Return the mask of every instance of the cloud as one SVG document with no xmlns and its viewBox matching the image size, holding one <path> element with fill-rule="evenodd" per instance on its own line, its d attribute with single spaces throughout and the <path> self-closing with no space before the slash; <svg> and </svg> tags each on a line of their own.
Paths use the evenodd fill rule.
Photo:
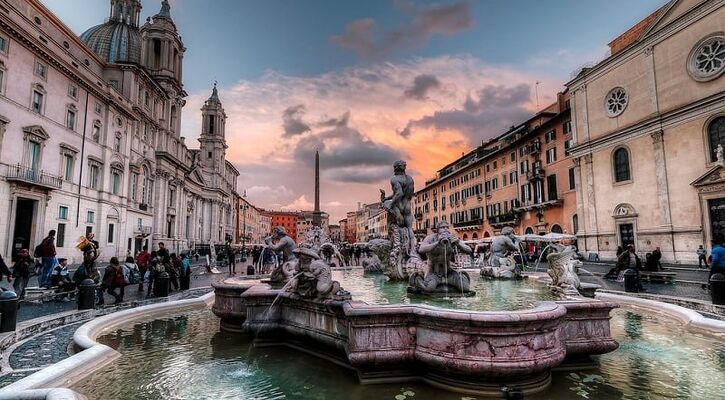
<svg viewBox="0 0 725 400">
<path fill-rule="evenodd" d="M 284 134 L 282 136 L 288 137 L 300 135 L 306 132 L 310 131 L 310 126 L 302 121 L 302 117 L 305 112 L 305 106 L 301 104 L 288 107 L 282 113 Z"/>
<path fill-rule="evenodd" d="M 319 151 L 321 168 L 329 171 L 328 177 L 343 182 L 349 177 L 349 182 L 373 182 L 380 179 L 380 174 L 356 173 L 356 169 L 363 171 L 371 168 L 376 169 L 385 168 L 390 165 L 396 160 L 403 157 L 403 152 L 395 149 L 388 145 L 376 142 L 356 129 L 348 126 L 351 112 L 347 111 L 340 117 L 327 120 L 320 125 L 325 126 L 333 126 L 333 128 L 308 135 L 304 140 L 298 141 L 293 152 L 295 160 L 301 164 L 309 164 L 314 158 L 315 151 Z"/>
<path fill-rule="evenodd" d="M 539 79 L 539 98 L 545 93 L 555 94 L 561 82 L 544 75 L 489 64 L 469 55 L 410 58 L 406 61 L 373 63 L 317 74 L 294 76 L 271 71 L 254 80 L 242 80 L 232 85 L 219 87 L 219 95 L 227 115 L 226 125 L 227 157 L 240 172 L 237 191 L 242 194 L 246 188 L 249 202 L 261 208 L 278 209 L 291 204 L 304 195 L 306 199 L 314 199 L 314 150 L 321 149 L 321 204 L 338 201 L 342 206 L 323 210 L 331 213 L 331 219 L 344 218 L 344 211 L 355 209 L 357 202 L 371 203 L 379 200 L 378 187 L 389 189 L 387 181 L 392 173 L 392 162 L 399 158 L 408 161 L 409 171 L 420 187 L 442 166 L 454 160 L 480 141 L 481 134 L 471 134 L 484 127 L 489 135 L 502 134 L 510 125 L 522 122 L 536 110 L 532 101 L 521 103 L 523 90 L 513 90 L 520 85 L 530 86 Z M 208 89 L 189 94 L 182 118 L 182 133 L 189 147 L 195 147 L 202 123 L 200 109 L 209 95 Z M 412 87 L 416 76 L 433 75 L 442 83 L 435 91 L 435 101 L 404 101 L 404 92 Z M 286 135 L 283 127 L 286 115 L 300 121 L 310 129 L 295 135 Z M 396 133 L 410 123 L 410 135 L 407 139 Z M 523 110 L 521 118 L 511 114 Z"/>
<path fill-rule="evenodd" d="M 409 98 L 420 100 L 425 100 L 429 91 L 433 89 L 439 88 L 441 84 L 437 77 L 433 75 L 427 74 L 423 74 L 415 77 L 413 83 L 412 87 L 405 90 L 404 95 Z"/>
<path fill-rule="evenodd" d="M 499 85 L 487 85 L 478 91 L 476 99 L 468 95 L 460 108 L 444 111 L 437 111 L 421 118 L 409 121 L 399 134 L 404 137 L 410 137 L 416 128 L 424 128 L 439 131 L 456 131 L 461 132 L 467 137 L 469 145 L 474 146 L 483 141 L 499 135 L 512 125 L 516 125 L 524 121 L 532 115 L 527 106 L 531 99 L 531 87 L 525 83 L 510 87 Z"/>
<path fill-rule="evenodd" d="M 403 49 L 409 49 L 422 46 L 431 37 L 435 35 L 450 35 L 470 29 L 473 25 L 471 4 L 467 1 L 460 1 L 455 3 L 418 7 L 408 2 L 396 2 L 399 6 L 408 16 L 407 20 L 396 28 L 391 30 L 379 29 L 375 20 L 368 18 L 356 20 L 349 23 L 342 34 L 332 37 L 332 42 L 343 48 L 355 51 L 360 57 L 377 59 Z"/>
<path fill-rule="evenodd" d="M 281 207 L 282 210 L 289 211 L 293 211 L 312 210 L 314 206 L 306 197 L 305 195 L 301 195 L 290 203 Z"/>
</svg>

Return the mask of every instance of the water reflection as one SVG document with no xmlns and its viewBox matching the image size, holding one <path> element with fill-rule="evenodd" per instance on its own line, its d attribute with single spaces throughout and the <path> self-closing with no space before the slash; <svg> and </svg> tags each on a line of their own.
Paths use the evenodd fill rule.
<svg viewBox="0 0 725 400">
<path fill-rule="evenodd" d="M 173 318 L 142 322 L 103 336 L 99 340 L 118 349 L 124 356 L 115 364 L 85 380 L 75 388 L 90 399 L 118 400 L 123 399 L 335 399 L 400 399 L 402 395 L 408 400 L 455 400 L 477 398 L 438 390 L 421 383 L 377 385 L 360 385 L 354 372 L 332 363 L 283 347 L 253 348 L 250 336 L 223 333 L 219 331 L 218 320 L 210 311 L 204 310 Z M 551 386 L 546 392 L 526 399 L 561 399 L 578 398 L 601 399 L 722 399 L 725 392 L 725 344 L 686 332 L 677 323 L 637 311 L 618 309 L 613 311 L 611 323 L 613 337 L 620 342 L 620 350 L 597 357 L 598 368 L 579 372 L 555 372 Z"/>
</svg>

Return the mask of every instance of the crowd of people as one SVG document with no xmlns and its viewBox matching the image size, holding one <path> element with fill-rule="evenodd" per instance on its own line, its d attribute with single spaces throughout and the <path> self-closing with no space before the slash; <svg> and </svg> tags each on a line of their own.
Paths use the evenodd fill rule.
<svg viewBox="0 0 725 400">
<path fill-rule="evenodd" d="M 85 281 L 89 279 L 96 285 L 96 305 L 104 305 L 104 292 L 114 298 L 116 303 L 123 302 L 127 285 L 138 285 L 138 293 L 145 293 L 147 298 L 153 296 L 153 289 L 161 273 L 165 272 L 169 277 L 170 291 L 188 289 L 191 272 L 191 256 L 189 252 L 181 255 L 170 253 L 163 242 L 158 243 L 158 250 L 149 252 L 146 245 L 135 257 L 127 256 L 122 264 L 118 257 L 111 257 L 105 269 L 101 272 L 98 265 L 99 246 L 92 233 L 87 235 L 77 247 L 82 253 L 82 261 L 74 272 L 69 271 L 67 258 L 56 258 L 55 238 L 56 232 L 52 229 L 35 249 L 32 255 L 27 247 L 18 250 L 11 270 L 0 256 L 0 279 L 7 277 L 7 282 L 12 282 L 14 291 L 20 299 L 24 299 L 31 276 L 38 275 L 38 285 L 40 289 L 48 290 L 57 295 L 56 298 L 62 301 L 73 301 L 77 288 Z"/>
</svg>

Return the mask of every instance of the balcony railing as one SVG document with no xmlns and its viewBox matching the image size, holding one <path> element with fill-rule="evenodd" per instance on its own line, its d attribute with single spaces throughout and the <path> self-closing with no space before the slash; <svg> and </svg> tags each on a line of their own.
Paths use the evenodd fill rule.
<svg viewBox="0 0 725 400">
<path fill-rule="evenodd" d="M 542 168 L 534 168 L 533 170 L 529 171 L 526 173 L 527 177 L 529 180 L 542 179 L 544 178 L 544 169 Z"/>
<path fill-rule="evenodd" d="M 506 225 L 517 224 L 519 223 L 519 215 L 514 212 L 510 212 L 503 214 L 489 217 L 489 222 L 491 226 L 498 227 L 502 225 Z"/>
<path fill-rule="evenodd" d="M 134 227 L 134 234 L 137 236 L 141 236 L 145 237 L 151 235 L 152 231 L 152 227 L 150 226 L 138 225 Z"/>
<path fill-rule="evenodd" d="M 454 228 L 461 228 L 478 226 L 482 224 L 483 223 L 482 219 L 475 219 L 467 221 L 454 223 L 453 224 Z"/>
<path fill-rule="evenodd" d="M 7 180 L 21 182 L 43 187 L 49 189 L 61 189 L 62 179 L 58 176 L 52 175 L 47 173 L 18 165 L 10 166 L 8 168 Z"/>
</svg>

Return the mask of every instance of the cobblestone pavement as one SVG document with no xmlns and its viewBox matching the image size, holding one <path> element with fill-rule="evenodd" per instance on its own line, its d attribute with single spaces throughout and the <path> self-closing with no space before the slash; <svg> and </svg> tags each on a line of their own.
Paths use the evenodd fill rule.
<svg viewBox="0 0 725 400">
<path fill-rule="evenodd" d="M 77 303 L 73 301 L 64 302 L 59 300 L 57 301 L 47 301 L 42 304 L 24 301 L 19 304 L 18 313 L 18 322 L 24 321 L 44 316 L 77 309 Z M 229 276 L 226 270 L 218 274 L 211 274 L 207 273 L 205 267 L 201 264 L 196 264 L 191 266 L 192 272 L 190 287 L 192 288 L 209 286 L 213 283 L 221 280 Z M 125 288 L 124 302 L 136 301 L 146 299 L 146 291 L 138 291 L 138 285 L 130 285 Z M 105 305 L 109 305 L 114 303 L 114 298 L 106 293 L 104 294 Z M 6 289 L 12 290 L 12 285 L 6 281 L 3 281 L 0 286 Z M 29 286 L 37 286 L 37 277 L 32 277 Z M 239 273 L 243 270 L 240 262 L 235 270 Z M 98 268 L 102 271 L 104 267 Z M 246 264 L 243 269 L 246 270 Z"/>
</svg>

